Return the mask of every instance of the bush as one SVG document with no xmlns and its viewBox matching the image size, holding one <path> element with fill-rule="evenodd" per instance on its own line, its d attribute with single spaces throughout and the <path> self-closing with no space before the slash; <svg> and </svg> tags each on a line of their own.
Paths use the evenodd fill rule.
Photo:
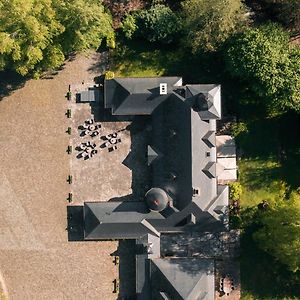
<svg viewBox="0 0 300 300">
<path fill-rule="evenodd" d="M 131 39 L 136 31 L 137 29 L 137 27 L 135 17 L 129 14 L 127 14 L 124 19 L 121 25 L 122 30 L 125 35 L 126 38 Z"/>
<path fill-rule="evenodd" d="M 248 131 L 247 124 L 242 122 L 237 122 L 239 123 L 233 123 L 231 126 L 231 131 L 232 135 L 236 138 L 238 136 L 243 133 L 247 133 Z"/>
<path fill-rule="evenodd" d="M 202 0 L 186 0 L 182 2 L 182 16 L 185 34 L 183 39 L 184 47 L 188 47 L 195 53 L 203 51 L 216 51 L 231 34 L 240 30 L 247 23 L 246 10 L 242 0 L 216 0 L 212 1 Z"/>
<path fill-rule="evenodd" d="M 105 79 L 108 80 L 113 79 L 115 76 L 114 72 L 110 71 L 106 71 L 105 75 Z"/>
<path fill-rule="evenodd" d="M 231 229 L 237 229 L 241 228 L 242 224 L 242 220 L 240 216 L 236 215 L 231 215 L 230 218 L 230 225 Z"/>
<path fill-rule="evenodd" d="M 106 44 L 108 48 L 115 49 L 116 45 L 115 41 L 115 37 L 114 33 L 112 33 L 109 35 L 108 36 L 106 40 Z"/>
<path fill-rule="evenodd" d="M 260 248 L 276 258 L 279 261 L 287 266 L 290 271 L 297 272 L 300 268 L 300 253 L 299 249 L 300 241 L 300 206 L 299 197 L 297 201 L 294 194 L 292 198 L 288 200 L 280 201 L 273 207 L 260 214 L 260 218 L 259 220 L 261 224 L 260 228 L 252 235 Z"/>
<path fill-rule="evenodd" d="M 136 21 L 137 19 L 138 32 L 137 32 L 139 36 L 144 37 L 150 42 L 154 42 L 171 43 L 175 38 L 178 33 L 181 29 L 181 23 L 179 19 L 173 11 L 168 7 L 164 5 L 159 4 L 153 6 L 148 10 L 143 10 L 137 13 Z"/>
<path fill-rule="evenodd" d="M 242 186 L 239 182 L 234 182 L 229 184 L 229 198 L 233 200 L 239 200 L 241 196 L 243 191 Z"/>
<path fill-rule="evenodd" d="M 251 28 L 231 39 L 224 52 L 225 56 L 226 69 L 233 78 L 241 81 L 248 89 L 250 93 L 252 92 L 260 101 L 259 105 L 267 108 L 270 115 L 280 114 L 290 109 L 300 112 L 300 48 L 289 46 L 289 36 L 282 28 L 275 24 L 270 23 L 266 25 L 255 28 Z"/>
</svg>

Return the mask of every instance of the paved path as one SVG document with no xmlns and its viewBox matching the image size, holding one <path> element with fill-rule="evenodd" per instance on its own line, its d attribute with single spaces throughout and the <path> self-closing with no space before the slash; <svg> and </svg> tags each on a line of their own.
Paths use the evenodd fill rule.
<svg viewBox="0 0 300 300">
<path fill-rule="evenodd" d="M 116 250 L 118 243 L 112 242 L 71 243 L 67 241 L 66 199 L 69 188 L 66 179 L 69 172 L 69 160 L 65 151 L 68 144 L 68 137 L 65 133 L 67 125 L 67 120 L 64 114 L 67 104 L 64 96 L 70 83 L 92 80 L 97 75 L 97 54 L 90 57 L 82 56 L 66 64 L 66 68 L 52 79 L 28 81 L 23 88 L 18 90 L 0 102 L 0 146 L 1 150 L 0 163 L 0 270 L 9 299 L 31 300 L 88 299 L 116 299 L 116 295 L 112 293 L 113 287 L 112 280 L 118 276 L 117 268 L 113 264 L 110 254 Z"/>
</svg>

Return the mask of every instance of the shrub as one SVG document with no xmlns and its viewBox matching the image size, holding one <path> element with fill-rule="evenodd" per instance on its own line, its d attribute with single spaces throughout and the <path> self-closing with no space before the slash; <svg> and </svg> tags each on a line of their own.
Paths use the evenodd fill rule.
<svg viewBox="0 0 300 300">
<path fill-rule="evenodd" d="M 105 79 L 109 80 L 114 78 L 115 76 L 114 72 L 110 71 L 107 71 L 105 74 Z"/>
<path fill-rule="evenodd" d="M 243 191 L 242 186 L 239 182 L 234 182 L 229 184 L 229 198 L 233 200 L 239 200 L 241 196 Z"/>
<path fill-rule="evenodd" d="M 137 29 L 136 21 L 134 16 L 129 14 L 127 14 L 124 19 L 121 26 L 122 30 L 125 35 L 126 38 L 131 39 L 136 31 Z"/>
<path fill-rule="evenodd" d="M 282 28 L 275 24 L 270 23 L 256 28 L 251 28 L 242 33 L 235 36 L 231 39 L 224 52 L 225 56 L 225 68 L 233 78 L 241 81 L 260 101 L 259 105 L 268 108 L 269 115 L 280 114 L 290 109 L 300 112 L 300 48 L 289 46 L 289 39 L 288 35 Z"/>
<path fill-rule="evenodd" d="M 116 46 L 115 40 L 115 36 L 112 32 L 107 38 L 106 40 L 106 44 L 108 48 L 114 49 Z"/>
<path fill-rule="evenodd" d="M 194 53 L 205 51 L 216 51 L 228 37 L 233 33 L 239 30 L 247 23 L 246 10 L 242 0 L 216 0 L 212 1 L 202 0 L 186 0 L 181 2 L 182 4 L 182 16 L 185 34 L 184 35 L 184 46 L 191 48 Z"/>
<path fill-rule="evenodd" d="M 148 10 L 144 10 L 140 11 L 137 15 L 137 20 L 138 32 L 139 36 L 144 37 L 151 42 L 156 42 L 169 43 L 173 41 L 178 33 L 181 29 L 181 23 L 179 19 L 173 11 L 168 7 L 164 5 L 159 4 L 153 6 Z"/>
<path fill-rule="evenodd" d="M 252 235 L 260 248 L 276 258 L 279 261 L 287 266 L 290 271 L 297 272 L 300 268 L 300 257 L 299 253 L 300 237 L 300 201 L 294 198 L 288 200 L 280 201 L 273 207 L 260 214 L 260 228 Z"/>
<path fill-rule="evenodd" d="M 232 135 L 236 138 L 238 136 L 242 133 L 247 133 L 248 131 L 247 124 L 242 122 L 237 122 L 239 123 L 233 123 L 231 126 L 231 131 Z"/>
</svg>

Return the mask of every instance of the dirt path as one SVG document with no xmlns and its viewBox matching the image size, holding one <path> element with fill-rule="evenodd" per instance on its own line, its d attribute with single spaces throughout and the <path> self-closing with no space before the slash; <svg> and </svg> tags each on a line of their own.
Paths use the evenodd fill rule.
<svg viewBox="0 0 300 300">
<path fill-rule="evenodd" d="M 29 80 L 22 89 L 18 90 L 0 102 L 0 146 L 2 150 L 0 169 L 0 270 L 4 279 L 9 299 L 20 299 L 24 300 L 45 299 L 117 299 L 113 291 L 112 281 L 117 275 L 117 269 L 113 264 L 110 255 L 116 249 L 117 244 L 113 242 L 71 243 L 67 241 L 66 221 L 66 199 L 69 188 L 66 179 L 69 172 L 69 160 L 65 151 L 68 144 L 68 137 L 65 132 L 68 122 L 64 114 L 67 106 L 64 96 L 70 83 L 92 80 L 96 76 L 95 67 L 98 57 L 95 53 L 89 57 L 81 56 L 72 61 L 67 63 L 65 69 L 52 79 L 46 80 Z"/>
</svg>

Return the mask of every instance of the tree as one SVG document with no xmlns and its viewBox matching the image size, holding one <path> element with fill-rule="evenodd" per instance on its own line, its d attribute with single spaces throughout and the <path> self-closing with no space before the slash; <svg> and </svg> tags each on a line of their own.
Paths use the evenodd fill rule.
<svg viewBox="0 0 300 300">
<path fill-rule="evenodd" d="M 261 0 L 260 3 L 266 15 L 270 15 L 272 19 L 282 24 L 286 28 L 295 33 L 300 33 L 300 0 Z"/>
<path fill-rule="evenodd" d="M 264 103 L 260 103 L 266 106 L 271 113 L 280 113 L 289 109 L 300 110 L 300 83 L 299 79 L 300 73 L 300 48 L 293 47 L 289 45 L 289 36 L 282 28 L 277 25 L 271 23 L 257 28 L 251 28 L 240 34 L 237 34 L 228 44 L 224 52 L 225 54 L 226 68 L 232 77 L 238 79 L 257 95 L 258 99 L 263 99 Z"/>
<path fill-rule="evenodd" d="M 45 51 L 63 31 L 65 29 L 56 18 L 54 9 L 50 0 L 16 0 L 12 1 L 6 0 L 2 0 L 0 6 L 0 67 L 3 68 L 11 67 L 22 75 L 26 75 L 30 71 L 34 69 L 36 65 L 43 60 Z M 55 48 L 57 52 L 61 55 L 61 49 Z"/>
<path fill-rule="evenodd" d="M 277 19 L 282 22 L 282 24 L 292 31 L 299 34 L 300 32 L 300 2 L 297 0 L 292 0 L 286 1 L 280 0 L 278 6 L 274 9 L 277 13 Z"/>
<path fill-rule="evenodd" d="M 142 0 L 103 0 L 104 5 L 110 10 L 113 17 L 113 28 L 117 28 L 121 25 L 122 21 L 130 12 L 138 10 L 143 9 L 146 4 L 146 1 Z"/>
<path fill-rule="evenodd" d="M 55 4 L 55 8 L 57 12 L 58 18 L 63 25 L 65 29 L 60 38 L 61 45 L 65 53 L 71 51 L 80 51 L 92 48 L 97 49 L 104 38 L 113 39 L 114 37 L 114 32 L 112 28 L 112 21 L 111 16 L 104 12 L 104 7 L 96 0 L 53 0 Z"/>
<path fill-rule="evenodd" d="M 273 256 L 279 261 L 284 264 L 293 272 L 300 270 L 300 196 L 295 194 L 294 193 L 293 199 L 282 201 L 274 207 L 262 212 L 261 211 L 260 221 L 262 226 L 258 231 L 254 233 L 254 238 L 258 243 L 259 247 Z"/>
<path fill-rule="evenodd" d="M 245 24 L 247 20 L 245 8 L 240 0 L 217 0 L 213 1 L 201 0 L 186 0 L 182 2 L 182 15 L 186 37 L 184 40 L 184 45 L 190 47 L 194 53 L 198 51 L 214 51 L 227 39 L 229 35 L 237 30 Z"/>
<path fill-rule="evenodd" d="M 131 39 L 136 31 L 137 29 L 136 21 L 133 15 L 127 14 L 124 19 L 121 26 L 122 30 L 124 33 L 126 38 Z"/>
<path fill-rule="evenodd" d="M 181 24 L 179 19 L 173 11 L 168 7 L 164 5 L 159 4 L 153 6 L 149 9 L 140 11 L 136 16 L 137 25 L 138 29 L 137 28 L 138 35 L 145 38 L 151 42 L 156 42 L 169 43 L 173 41 L 178 33 L 181 29 Z"/>
<path fill-rule="evenodd" d="M 105 13 L 102 5 L 96 0 L 2 0 L 0 3 L 0 69 L 11 68 L 23 76 L 30 73 L 40 74 L 42 70 L 47 69 L 56 68 L 62 64 L 65 58 L 64 55 L 71 51 L 79 51 L 91 48 L 98 48 L 103 38 L 107 38 L 108 41 L 113 41 L 114 37 L 114 33 L 111 24 L 111 17 Z"/>
</svg>

